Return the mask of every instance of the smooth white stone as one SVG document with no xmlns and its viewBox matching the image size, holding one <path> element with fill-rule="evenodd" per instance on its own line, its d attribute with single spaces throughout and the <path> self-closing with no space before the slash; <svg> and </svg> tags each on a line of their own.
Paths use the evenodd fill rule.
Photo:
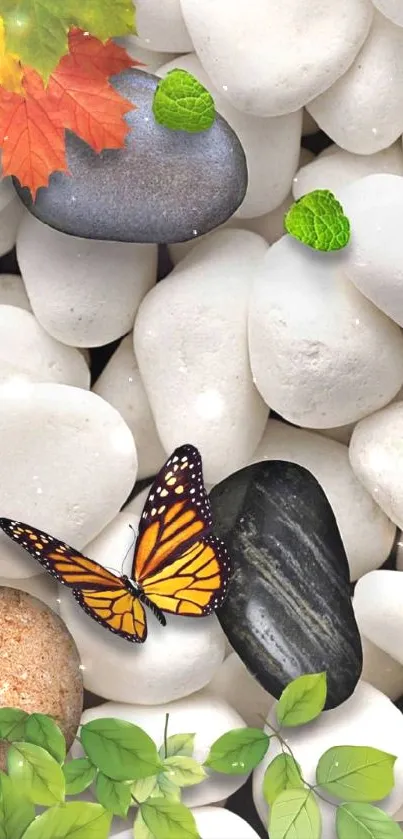
<svg viewBox="0 0 403 839">
<path fill-rule="evenodd" d="M 290 190 L 293 176 L 297 168 L 299 159 L 302 124 L 302 109 L 280 117 L 265 119 L 241 112 L 223 94 L 222 90 L 215 87 L 194 53 L 174 60 L 159 69 L 158 73 L 162 78 L 171 70 L 178 67 L 187 71 L 196 77 L 213 95 L 217 112 L 226 119 L 241 141 L 246 157 L 248 172 L 248 186 L 245 198 L 235 215 L 238 219 L 253 218 L 272 211 L 284 201 Z"/>
<path fill-rule="evenodd" d="M 289 426 L 276 420 L 269 420 L 265 433 L 253 457 L 254 462 L 265 460 L 283 460 L 298 464 L 310 471 L 321 485 L 332 507 L 341 535 L 349 562 L 351 579 L 356 580 L 364 574 L 380 566 L 387 558 L 393 545 L 396 530 L 394 525 L 383 513 L 357 479 L 350 465 L 348 448 L 342 444 L 311 432 Z"/>
<path fill-rule="evenodd" d="M 403 574 L 399 571 L 386 570 L 382 569 L 366 574 L 356 585 L 354 595 L 354 610 L 360 630 L 370 641 L 396 661 L 403 665 L 403 648 L 402 644 L 403 622 Z"/>
<path fill-rule="evenodd" d="M 380 14 L 376 13 L 368 38 L 351 67 L 330 89 L 309 103 L 308 109 L 321 128 L 341 147 L 351 152 L 361 154 L 372 154 L 388 147 L 403 133 L 403 30 L 393 24 Z"/>
<path fill-rule="evenodd" d="M 388 148 L 375 154 L 365 155 L 352 154 L 335 146 L 332 153 L 324 156 L 320 156 L 298 170 L 293 180 L 293 193 L 295 200 L 308 192 L 318 189 L 329 189 L 339 198 L 339 191 L 353 182 L 372 174 L 385 173 L 403 176 L 403 152 L 401 143 L 397 142 Z M 354 243 L 356 231 L 354 226 Z"/>
<path fill-rule="evenodd" d="M 238 815 L 226 809 L 221 809 L 216 807 L 199 807 L 192 810 L 201 839 L 260 839 L 255 830 L 242 818 Z"/>
<path fill-rule="evenodd" d="M 394 701 L 403 695 L 403 666 L 370 641 L 365 636 L 361 635 L 361 639 L 363 655 L 363 660 L 362 679 L 371 684 L 387 696 Z"/>
<path fill-rule="evenodd" d="M 239 657 L 235 652 L 231 652 L 214 675 L 207 688 L 208 692 L 218 696 L 233 706 L 249 726 L 261 728 L 269 710 L 274 702 L 274 698 L 264 690 L 249 672 Z"/>
<path fill-rule="evenodd" d="M 134 329 L 135 351 L 160 438 L 166 452 L 172 452 L 176 446 L 190 441 L 201 450 L 205 481 L 211 483 L 219 481 L 222 476 L 244 464 L 252 454 L 263 432 L 268 410 L 254 386 L 249 363 L 247 340 L 247 313 L 252 279 L 267 250 L 267 244 L 263 239 L 248 231 L 219 231 L 196 247 L 170 274 L 149 293 L 141 305 Z"/>
<path fill-rule="evenodd" d="M 401 0 L 372 0 L 375 6 L 385 17 L 390 19 L 393 23 L 399 26 L 403 26 L 403 8 Z"/>
<path fill-rule="evenodd" d="M 303 112 L 303 119 L 302 136 L 310 136 L 316 133 L 320 130 L 316 122 L 308 111 L 304 107 Z"/>
<path fill-rule="evenodd" d="M 373 15 L 373 5 L 366 0 L 340 0 L 336 6 L 332 0 L 307 0 L 303 3 L 298 0 L 250 0 L 246 9 L 242 3 L 231 0 L 203 0 L 181 0 L 183 15 L 194 45 L 195 50 L 212 81 L 239 110 L 264 117 L 286 114 L 297 110 L 324 91 L 347 71 L 367 36 Z"/>
<path fill-rule="evenodd" d="M 331 747 L 342 745 L 370 746 L 397 756 L 394 768 L 395 785 L 390 795 L 376 805 L 392 816 L 403 803 L 403 717 L 400 711 L 387 697 L 367 683 L 360 681 L 353 695 L 338 708 L 325 712 L 311 724 L 293 729 L 282 729 L 281 732 L 302 770 L 302 775 L 308 783 L 315 784 L 315 772 L 317 763 L 322 754 Z M 268 807 L 263 798 L 262 790 L 263 778 L 266 767 L 281 750 L 278 744 L 273 740 L 268 754 L 254 772 L 253 783 L 253 795 L 256 808 L 263 823 L 267 825 Z M 335 820 L 335 808 L 317 798 L 322 818 L 322 836 L 328 839 L 336 839 Z M 269 720 L 277 728 L 274 712 Z"/>
<path fill-rule="evenodd" d="M 387 516 L 401 528 L 403 527 L 403 485 L 402 481 L 403 457 L 402 437 L 403 433 L 403 401 L 389 405 L 381 411 L 365 418 L 357 424 L 352 436 L 349 449 L 350 462 L 355 474 Z"/>
<path fill-rule="evenodd" d="M 48 605 L 53 611 L 58 612 L 58 586 L 56 581 L 48 574 L 44 572 L 34 576 L 13 578 L 10 575 L 6 577 L 0 576 L 0 586 L 10 587 L 30 594 Z M 35 570 L 35 565 L 37 572 L 40 567 L 31 562 L 30 571 Z M 1 558 L 0 571 L 2 575 L 4 572 L 2 560 L 3 556 Z"/>
<path fill-rule="evenodd" d="M 137 310 L 147 291 L 155 284 L 157 267 L 157 245 L 122 243 L 83 239 L 59 232 L 40 222 L 30 214 L 26 214 L 19 229 L 17 240 L 17 255 L 20 268 L 33 310 L 38 320 L 46 331 L 61 342 L 78 347 L 91 347 L 106 344 L 122 336 L 132 328 Z"/>
<path fill-rule="evenodd" d="M 167 458 L 166 454 L 159 439 L 149 402 L 140 374 L 134 353 L 132 335 L 125 337 L 102 372 L 92 390 L 112 405 L 121 415 L 132 432 L 136 445 L 139 460 L 137 480 L 156 474 L 162 466 Z"/>
<path fill-rule="evenodd" d="M 403 338 L 399 328 L 362 296 L 345 277 L 346 256 L 344 252 L 328 254 L 313 251 L 286 235 L 271 247 L 265 257 L 255 281 L 250 301 L 249 332 L 250 359 L 255 382 L 267 405 L 293 424 L 314 428 L 332 427 L 353 422 L 384 406 L 395 396 L 403 382 Z"/>
<path fill-rule="evenodd" d="M 133 38 L 139 45 L 151 51 L 178 53 L 193 51 L 192 42 L 183 19 L 180 0 L 136 0 L 135 4 L 136 12 L 136 26 L 138 35 Z"/>
<path fill-rule="evenodd" d="M 127 36 L 115 39 L 129 54 L 133 58 L 143 63 L 144 66 L 139 66 L 137 69 L 148 73 L 155 74 L 158 68 L 165 62 L 175 59 L 175 53 L 158 52 L 143 48 L 139 44 L 140 39 L 136 36 L 132 35 Z"/>
<path fill-rule="evenodd" d="M 0 181 L 0 257 L 8 252 L 15 246 L 18 229 L 22 219 L 27 213 L 14 188 L 11 178 L 7 177 Z"/>
<path fill-rule="evenodd" d="M 17 370 L 27 374 L 32 380 L 40 382 L 51 382 L 70 385 L 82 388 L 90 388 L 90 372 L 87 364 L 82 354 L 75 348 L 65 346 L 48 335 L 30 312 L 12 305 L 0 305 L 0 370 L 4 365 L 12 366 Z"/>
<path fill-rule="evenodd" d="M 356 423 L 351 423 L 346 425 L 333 428 L 325 429 L 314 429 L 318 433 L 323 436 L 341 443 L 348 447 L 352 434 L 355 427 Z"/>
<path fill-rule="evenodd" d="M 137 470 L 137 456 L 132 434 L 118 413 L 100 397 L 88 391 L 60 384 L 5 384 L 0 385 L 0 459 L 2 466 L 2 481 L 0 487 L 0 507 L 3 516 L 26 522 L 80 549 L 114 518 L 128 496 L 135 482 Z"/>
<path fill-rule="evenodd" d="M 202 764 L 206 758 L 213 742 L 225 733 L 234 728 L 241 728 L 245 726 L 244 721 L 230 705 L 217 697 L 203 694 L 197 694 L 186 699 L 150 707 L 142 707 L 137 705 L 108 702 L 85 711 L 82 716 L 82 725 L 94 719 L 111 717 L 126 720 L 143 728 L 156 743 L 158 747 L 162 745 L 166 713 L 169 713 L 168 735 L 190 732 L 195 733 L 194 758 Z M 246 775 L 233 776 L 213 773 L 201 784 L 183 790 L 183 802 L 190 807 L 212 804 L 230 796 L 245 783 Z M 71 751 L 74 758 L 82 754 L 81 747 L 75 742 Z M 137 699 L 135 685 L 132 694 L 132 702 Z M 174 679 L 175 669 L 171 670 L 171 679 Z"/>
<path fill-rule="evenodd" d="M 0 274 L 0 305 L 11 305 L 28 311 L 32 311 L 28 296 L 21 276 L 12 274 Z"/>
</svg>

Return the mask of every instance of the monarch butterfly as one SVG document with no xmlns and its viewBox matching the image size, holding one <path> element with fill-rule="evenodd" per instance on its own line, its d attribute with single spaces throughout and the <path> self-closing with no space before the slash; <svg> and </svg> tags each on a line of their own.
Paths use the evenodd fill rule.
<svg viewBox="0 0 403 839">
<path fill-rule="evenodd" d="M 230 561 L 224 544 L 212 534 L 212 520 L 210 503 L 204 487 L 200 453 L 193 445 L 183 445 L 175 450 L 155 479 L 144 506 L 134 551 L 131 576 L 118 576 L 52 536 L 23 523 L 0 517 L 0 528 L 11 538 L 21 545 L 50 573 L 61 583 L 71 588 L 73 595 L 85 612 L 100 624 L 129 641 L 140 643 L 145 641 L 147 636 L 147 621 L 143 604 L 151 609 L 163 626 L 167 623 L 163 612 L 196 617 L 206 616 L 219 607 L 224 600 L 231 571 Z"/>
</svg>

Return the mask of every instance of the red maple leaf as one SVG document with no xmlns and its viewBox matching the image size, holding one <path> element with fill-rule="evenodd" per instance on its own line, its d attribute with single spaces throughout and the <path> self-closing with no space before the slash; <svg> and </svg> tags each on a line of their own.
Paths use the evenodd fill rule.
<svg viewBox="0 0 403 839">
<path fill-rule="evenodd" d="M 135 107 L 132 103 L 122 97 L 107 81 L 110 76 L 137 63 L 120 47 L 110 41 L 104 43 L 75 29 L 70 35 L 69 42 L 70 52 L 62 58 L 52 75 L 46 89 L 38 73 L 25 66 L 23 80 L 24 94 L 9 93 L 0 87 L 0 146 L 2 150 L 2 167 L 4 175 L 15 175 L 21 184 L 29 188 L 35 199 L 38 188 L 48 185 L 50 175 L 55 171 L 67 171 L 65 144 L 65 128 L 72 130 L 97 152 L 107 148 L 122 148 L 129 129 L 123 116 Z"/>
</svg>

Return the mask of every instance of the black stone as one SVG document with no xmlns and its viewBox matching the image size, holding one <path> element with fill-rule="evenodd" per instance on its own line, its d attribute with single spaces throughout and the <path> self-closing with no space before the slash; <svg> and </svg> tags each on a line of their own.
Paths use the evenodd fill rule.
<svg viewBox="0 0 403 839">
<path fill-rule="evenodd" d="M 247 188 L 247 167 L 244 153 L 238 138 L 223 118 L 218 115 L 210 131 L 194 134 L 170 130 L 157 124 L 152 113 L 153 95 L 159 79 L 155 76 L 133 69 L 114 77 L 113 84 L 120 94 L 137 106 L 125 116 L 130 128 L 124 149 L 104 151 L 99 155 L 72 133 L 67 132 L 67 156 L 70 175 L 54 172 L 47 188 L 41 188 L 33 204 L 29 190 L 20 188 L 18 181 L 14 181 L 21 199 L 35 217 L 59 231 L 84 238 L 131 242 L 150 242 L 165 243 L 185 241 L 212 230 L 228 219 L 242 202 Z"/>
<path fill-rule="evenodd" d="M 312 474 L 300 466 L 282 461 L 271 461 L 250 466 L 230 476 L 215 487 L 210 494 L 213 511 L 215 533 L 225 541 L 234 565 L 234 571 L 227 598 L 217 615 L 230 642 L 249 670 L 266 690 L 277 698 L 290 681 L 303 674 L 326 671 L 328 679 L 327 708 L 337 707 L 352 694 L 362 671 L 362 648 L 349 593 L 349 571 L 347 559 L 333 512 L 324 492 Z"/>
</svg>

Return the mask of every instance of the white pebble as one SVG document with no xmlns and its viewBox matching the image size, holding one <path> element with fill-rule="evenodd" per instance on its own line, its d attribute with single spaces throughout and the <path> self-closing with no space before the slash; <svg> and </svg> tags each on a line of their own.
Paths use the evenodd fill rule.
<svg viewBox="0 0 403 839">
<path fill-rule="evenodd" d="M 194 750 L 193 756 L 200 764 L 204 762 L 214 741 L 233 728 L 243 728 L 245 723 L 236 711 L 224 701 L 216 697 L 199 694 L 185 699 L 152 707 L 142 707 L 134 704 L 120 704 L 113 702 L 108 702 L 83 712 L 81 723 L 85 723 L 95 719 L 112 717 L 129 721 L 143 728 L 160 748 L 163 743 L 165 717 L 169 712 L 168 736 L 180 733 L 195 733 Z M 231 776 L 213 772 L 203 783 L 185 789 L 183 793 L 183 802 L 190 807 L 194 807 L 217 803 L 231 795 L 245 783 L 245 775 Z M 80 745 L 76 742 L 72 748 L 72 754 L 75 758 L 82 753 Z M 132 703 L 137 699 L 135 685 L 131 697 Z M 173 668 L 171 678 L 175 672 Z M 140 676 L 137 687 L 141 681 Z"/>
<path fill-rule="evenodd" d="M 180 53 L 192 51 L 192 42 L 183 19 L 180 0 L 136 0 L 136 26 L 138 35 L 134 36 L 138 44 L 148 50 L 153 51 Z"/>
<path fill-rule="evenodd" d="M 112 405 L 121 415 L 132 432 L 136 445 L 139 460 L 138 471 L 138 480 L 155 474 L 161 468 L 167 457 L 160 441 L 134 353 L 132 334 L 125 337 L 102 372 L 92 390 Z"/>
<path fill-rule="evenodd" d="M 214 675 L 207 688 L 208 692 L 218 696 L 233 706 L 249 726 L 261 728 L 269 710 L 274 702 L 274 698 L 266 692 L 249 672 L 239 657 L 235 652 L 231 652 Z"/>
<path fill-rule="evenodd" d="M 385 17 L 390 19 L 394 23 L 399 26 L 403 26 L 403 8 L 401 0 L 372 0 L 375 6 Z"/>
<path fill-rule="evenodd" d="M 248 172 L 248 187 L 244 201 L 236 213 L 234 218 L 244 219 L 253 218 L 270 212 L 280 205 L 289 193 L 293 177 L 298 165 L 302 124 L 302 110 L 279 117 L 266 119 L 243 113 L 234 106 L 223 93 L 221 89 L 215 87 L 194 53 L 174 60 L 160 68 L 158 75 L 164 77 L 168 72 L 176 67 L 186 70 L 196 77 L 213 95 L 217 111 L 225 119 L 235 132 L 242 144 L 246 157 Z"/>
<path fill-rule="evenodd" d="M 387 404 L 395 396 L 403 381 L 403 338 L 400 330 L 357 291 L 344 275 L 345 253 L 328 254 L 313 251 L 286 235 L 271 247 L 265 256 L 251 295 L 249 321 L 249 340 L 251 364 L 255 382 L 267 405 L 292 423 L 313 428 L 333 427 L 353 422 Z"/>
<path fill-rule="evenodd" d="M 375 645 L 393 659 L 403 665 L 403 648 L 402 644 L 403 622 L 403 574 L 399 571 L 381 569 L 365 575 L 356 585 L 354 595 L 354 609 L 357 622 L 361 632 Z"/>
<path fill-rule="evenodd" d="M 87 364 L 82 354 L 75 348 L 65 346 L 48 335 L 30 312 L 12 305 L 0 305 L 0 372 L 3 366 L 11 366 L 16 370 L 27 374 L 33 381 L 42 382 L 51 382 L 65 384 L 83 388 L 90 388 L 90 372 Z"/>
<path fill-rule="evenodd" d="M 106 344 L 122 336 L 132 328 L 135 316 L 142 299 L 156 281 L 157 259 L 157 245 L 108 242 L 77 238 L 52 229 L 27 213 L 19 229 L 17 243 L 17 254 L 20 268 L 33 310 L 38 320 L 46 331 L 61 342 L 78 347 L 91 347 Z"/>
<path fill-rule="evenodd" d="M 135 445 L 130 431 L 118 413 L 101 398 L 84 390 L 60 384 L 6 384 L 0 385 L 0 456 L 2 475 L 0 490 L 0 508 L 2 516 L 16 519 L 40 528 L 79 549 L 97 534 L 118 512 L 134 485 L 137 471 L 137 459 Z"/>
<path fill-rule="evenodd" d="M 129 54 L 133 58 L 141 62 L 143 66 L 138 66 L 137 69 L 144 72 L 155 74 L 157 70 L 162 64 L 175 58 L 175 53 L 170 53 L 153 51 L 140 46 L 140 40 L 137 36 L 130 35 L 115 39 Z M 150 9 L 150 3 L 146 4 Z"/>
<path fill-rule="evenodd" d="M 307 0 L 303 3 L 298 0 L 249 0 L 248 6 L 232 0 L 181 0 L 183 14 L 197 54 L 216 87 L 240 110 L 263 117 L 287 114 L 300 108 L 329 87 L 347 71 L 367 36 L 372 19 L 373 5 L 366 0 L 341 0 L 336 4 L 331 0 Z"/>
<path fill-rule="evenodd" d="M 403 693 L 403 666 L 370 641 L 365 636 L 361 635 L 361 639 L 363 658 L 362 679 L 371 684 L 387 696 L 393 701 L 401 697 Z"/>
<path fill-rule="evenodd" d="M 268 411 L 254 386 L 249 363 L 246 329 L 248 307 L 252 278 L 268 247 L 263 239 L 248 231 L 219 231 L 197 246 L 174 270 L 171 275 L 153 289 L 142 303 L 135 325 L 134 336 L 136 356 L 161 441 L 167 453 L 185 442 L 192 442 L 202 452 L 205 482 L 213 483 L 248 460 L 262 435 Z"/>
<path fill-rule="evenodd" d="M 310 471 L 321 485 L 332 507 L 341 535 L 349 562 L 351 579 L 356 580 L 364 574 L 380 566 L 387 558 L 393 545 L 396 530 L 393 524 L 383 513 L 355 476 L 349 462 L 348 448 L 342 444 L 311 432 L 296 428 L 274 420 L 269 420 L 266 431 L 253 457 L 254 462 L 266 460 L 283 460 L 298 464 Z"/>
<path fill-rule="evenodd" d="M 224 808 L 210 807 L 201 807 L 193 810 L 193 814 L 195 819 L 197 828 L 201 839 L 260 839 L 255 830 L 242 818 L 238 815 Z"/>
<path fill-rule="evenodd" d="M 335 146 L 331 154 L 320 156 L 298 170 L 293 180 L 293 193 L 295 200 L 308 192 L 318 189 L 329 189 L 339 198 L 339 191 L 353 182 L 372 174 L 385 173 L 403 176 L 403 152 L 401 143 L 397 142 L 388 148 L 375 154 L 365 155 L 353 154 Z M 356 231 L 354 226 L 354 240 Z"/>
<path fill-rule="evenodd" d="M 321 128 L 341 147 L 351 152 L 359 154 L 372 154 L 386 148 L 396 141 L 403 131 L 403 30 L 395 26 L 380 14 L 376 12 L 370 33 L 363 47 L 351 67 L 332 87 L 309 104 L 308 109 Z"/>
<path fill-rule="evenodd" d="M 14 188 L 11 178 L 7 177 L 0 181 L 0 257 L 8 252 L 15 246 L 17 234 L 22 218 L 26 215 L 26 211 Z"/>
<path fill-rule="evenodd" d="M 394 768 L 395 785 L 390 795 L 376 805 L 391 815 L 397 812 L 403 801 L 403 717 L 400 711 L 387 697 L 370 685 L 362 681 L 358 685 L 353 695 L 338 708 L 325 712 L 310 725 L 293 729 L 282 729 L 281 733 L 290 747 L 296 760 L 301 767 L 303 777 L 309 784 L 315 784 L 315 772 L 317 763 L 322 754 L 330 748 L 339 745 L 370 746 L 398 756 Z M 267 825 L 268 807 L 263 798 L 262 789 L 264 772 L 268 764 L 282 750 L 273 739 L 269 754 L 254 772 L 253 785 L 254 802 L 263 823 Z M 317 798 L 322 818 L 322 835 L 328 839 L 336 839 L 335 820 L 335 808 Z M 273 712 L 270 721 L 272 725 L 277 725 Z"/>
<path fill-rule="evenodd" d="M 403 527 L 403 485 L 402 481 L 403 459 L 403 401 L 389 405 L 381 411 L 365 418 L 357 424 L 352 436 L 349 449 L 350 462 L 354 471 L 358 478 L 387 516 L 401 528 Z"/>
<path fill-rule="evenodd" d="M 0 304 L 14 306 L 28 311 L 32 311 L 28 296 L 25 289 L 21 276 L 13 274 L 0 274 Z"/>
</svg>

